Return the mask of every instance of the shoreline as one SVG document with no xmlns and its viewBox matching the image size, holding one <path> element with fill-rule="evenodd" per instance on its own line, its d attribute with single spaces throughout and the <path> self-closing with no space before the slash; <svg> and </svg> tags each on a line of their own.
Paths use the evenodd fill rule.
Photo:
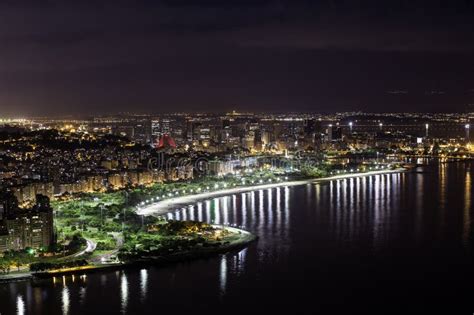
<svg viewBox="0 0 474 315">
<path fill-rule="evenodd" d="M 165 257 L 151 257 L 124 263 L 101 265 L 91 265 L 81 269 L 68 270 L 53 272 L 32 273 L 28 272 L 0 276 L 0 284 L 46 278 L 80 273 L 82 274 L 113 270 L 118 270 L 136 266 L 151 265 L 159 265 L 193 260 L 203 258 L 244 248 L 259 237 L 245 230 L 227 226 L 223 227 L 232 231 L 241 233 L 248 237 L 243 237 L 236 243 L 224 245 L 220 247 L 201 251 L 177 253 L 177 254 Z M 176 197 L 153 203 L 137 211 L 137 214 L 146 216 L 151 215 L 163 215 L 172 211 L 176 207 L 187 205 L 206 199 L 234 194 L 278 187 L 293 186 L 337 180 L 351 178 L 408 172 L 410 170 L 406 168 L 398 168 L 391 170 L 381 170 L 358 173 L 353 173 L 330 176 L 330 177 L 307 179 L 258 185 L 231 188 L 191 195 Z"/>
<path fill-rule="evenodd" d="M 199 201 L 211 198 L 225 196 L 231 194 L 241 193 L 258 190 L 288 186 L 295 186 L 314 183 L 336 180 L 350 178 L 362 177 L 387 174 L 407 172 L 409 170 L 405 168 L 398 168 L 391 170 L 382 170 L 359 173 L 355 173 L 336 175 L 328 177 L 308 179 L 267 184 L 248 186 L 244 186 L 219 190 L 215 191 L 189 195 L 176 197 L 153 203 L 137 210 L 137 214 L 145 216 L 156 215 L 158 216 L 166 214 L 173 211 L 175 207 L 180 207 L 195 203 Z"/>
<path fill-rule="evenodd" d="M 148 257 L 126 262 L 113 264 L 91 265 L 80 267 L 60 270 L 49 272 L 47 271 L 34 273 L 30 272 L 26 272 L 19 274 L 11 274 L 0 277 L 0 284 L 5 284 L 15 282 L 30 281 L 72 275 L 82 276 L 91 273 L 106 271 L 120 270 L 140 266 L 159 266 L 173 263 L 191 261 L 204 258 L 212 257 L 216 255 L 231 252 L 235 250 L 239 250 L 244 248 L 254 241 L 258 240 L 257 236 L 245 230 L 232 227 L 217 225 L 217 226 L 241 235 L 240 238 L 232 243 L 222 245 L 216 248 L 208 248 L 192 251 L 188 251 L 165 256 Z"/>
</svg>

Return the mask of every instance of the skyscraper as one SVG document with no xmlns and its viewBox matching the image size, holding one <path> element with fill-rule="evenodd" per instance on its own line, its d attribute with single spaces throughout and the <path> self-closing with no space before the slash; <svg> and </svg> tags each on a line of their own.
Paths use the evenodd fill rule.
<svg viewBox="0 0 474 315">
<path fill-rule="evenodd" d="M 31 209 L 21 209 L 17 207 L 16 197 L 10 194 L 5 194 L 0 202 L 3 215 L 0 221 L 0 252 L 11 250 L 19 251 L 28 248 L 33 248 L 38 249 L 43 247 L 47 247 L 53 244 L 54 237 L 53 218 L 53 211 L 50 205 L 48 197 L 40 195 L 36 196 L 36 203 Z"/>
</svg>

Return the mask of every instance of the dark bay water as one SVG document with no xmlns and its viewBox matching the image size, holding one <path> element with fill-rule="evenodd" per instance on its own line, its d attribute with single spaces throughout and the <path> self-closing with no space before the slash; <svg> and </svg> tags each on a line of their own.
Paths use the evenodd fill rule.
<svg viewBox="0 0 474 315">
<path fill-rule="evenodd" d="M 200 220 L 243 225 L 260 237 L 258 242 L 241 251 L 212 258 L 162 267 L 153 267 L 88 275 L 85 279 L 80 277 L 51 280 L 33 284 L 27 282 L 0 285 L 0 314 L 100 314 L 221 313 L 351 313 L 369 311 L 375 313 L 430 313 L 435 310 L 453 314 L 470 314 L 474 311 L 473 232 L 472 178 L 474 174 L 471 163 L 434 164 L 414 172 L 348 179 L 300 186 L 275 188 L 217 198 L 180 209 L 169 215 L 170 218 Z"/>
</svg>

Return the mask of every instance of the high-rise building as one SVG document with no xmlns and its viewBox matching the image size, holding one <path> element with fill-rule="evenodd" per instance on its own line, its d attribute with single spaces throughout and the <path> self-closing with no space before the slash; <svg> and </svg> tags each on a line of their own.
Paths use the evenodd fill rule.
<svg viewBox="0 0 474 315">
<path fill-rule="evenodd" d="M 18 201 L 14 194 L 10 192 L 5 192 L 0 195 L 0 220 L 3 220 L 10 216 L 14 214 L 14 213 L 18 207 Z"/>
<path fill-rule="evenodd" d="M 54 240 L 53 211 L 50 205 L 48 197 L 40 195 L 36 196 L 36 203 L 31 209 L 21 209 L 16 206 L 16 197 L 10 194 L 2 196 L 1 202 L 4 215 L 0 221 L 0 252 L 4 252 L 8 250 L 22 250 L 28 248 L 38 249 L 52 245 Z"/>
<path fill-rule="evenodd" d="M 260 129 L 256 129 L 254 132 L 254 146 L 255 150 L 260 151 L 262 151 L 263 147 L 262 135 L 262 131 Z"/>
<path fill-rule="evenodd" d="M 144 120 L 139 120 L 134 127 L 134 135 L 133 140 L 144 144 L 148 144 L 152 143 L 152 125 L 151 120 L 147 119 L 142 119 Z"/>
<path fill-rule="evenodd" d="M 304 125 L 304 132 L 306 136 L 309 136 L 314 135 L 315 131 L 316 133 L 316 119 L 313 118 L 305 120 Z"/>
<path fill-rule="evenodd" d="M 329 142 L 338 141 L 342 140 L 342 128 L 338 126 L 333 126 L 331 123 L 328 127 L 327 131 L 327 135 L 328 139 Z"/>
<path fill-rule="evenodd" d="M 161 135 L 161 125 L 159 120 L 155 119 L 151 121 L 151 125 L 152 131 L 151 130 L 152 135 L 154 138 L 155 139 L 159 138 Z"/>
<path fill-rule="evenodd" d="M 171 132 L 171 123 L 170 119 L 166 119 L 166 118 L 161 120 L 161 130 L 162 134 L 168 134 L 168 136 Z"/>
</svg>

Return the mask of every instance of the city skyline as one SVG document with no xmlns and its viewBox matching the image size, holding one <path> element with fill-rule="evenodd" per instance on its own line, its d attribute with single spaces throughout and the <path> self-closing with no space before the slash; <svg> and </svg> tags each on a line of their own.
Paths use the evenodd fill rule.
<svg viewBox="0 0 474 315">
<path fill-rule="evenodd" d="M 0 314 L 212 314 L 326 314 L 430 313 L 459 311 L 473 313 L 474 261 L 474 0 L 100 0 L 0 1 Z"/>
<path fill-rule="evenodd" d="M 455 111 L 451 110 L 443 111 L 395 111 L 367 112 L 358 110 L 348 111 L 326 110 L 328 111 L 239 111 L 235 110 L 223 111 L 203 111 L 199 110 L 193 111 L 181 111 L 159 112 L 140 111 L 108 112 L 97 114 L 90 113 L 78 114 L 61 114 L 59 113 L 47 115 L 33 114 L 20 115 L 20 114 L 5 115 L 0 114 L 0 124 L 7 124 L 10 122 L 19 122 L 23 120 L 41 121 L 42 120 L 63 121 L 72 120 L 85 120 L 111 118 L 115 119 L 135 117 L 151 118 L 156 117 L 182 117 L 194 115 L 199 115 L 196 117 L 217 116 L 215 117 L 230 115 L 242 116 L 295 117 L 302 119 L 305 117 L 334 117 L 359 116 L 357 115 L 380 117 L 397 117 L 410 116 L 422 118 L 429 118 L 438 115 L 448 117 L 452 115 L 457 116 L 462 116 L 472 119 L 474 111 L 474 106 L 467 106 L 463 110 Z"/>
</svg>

